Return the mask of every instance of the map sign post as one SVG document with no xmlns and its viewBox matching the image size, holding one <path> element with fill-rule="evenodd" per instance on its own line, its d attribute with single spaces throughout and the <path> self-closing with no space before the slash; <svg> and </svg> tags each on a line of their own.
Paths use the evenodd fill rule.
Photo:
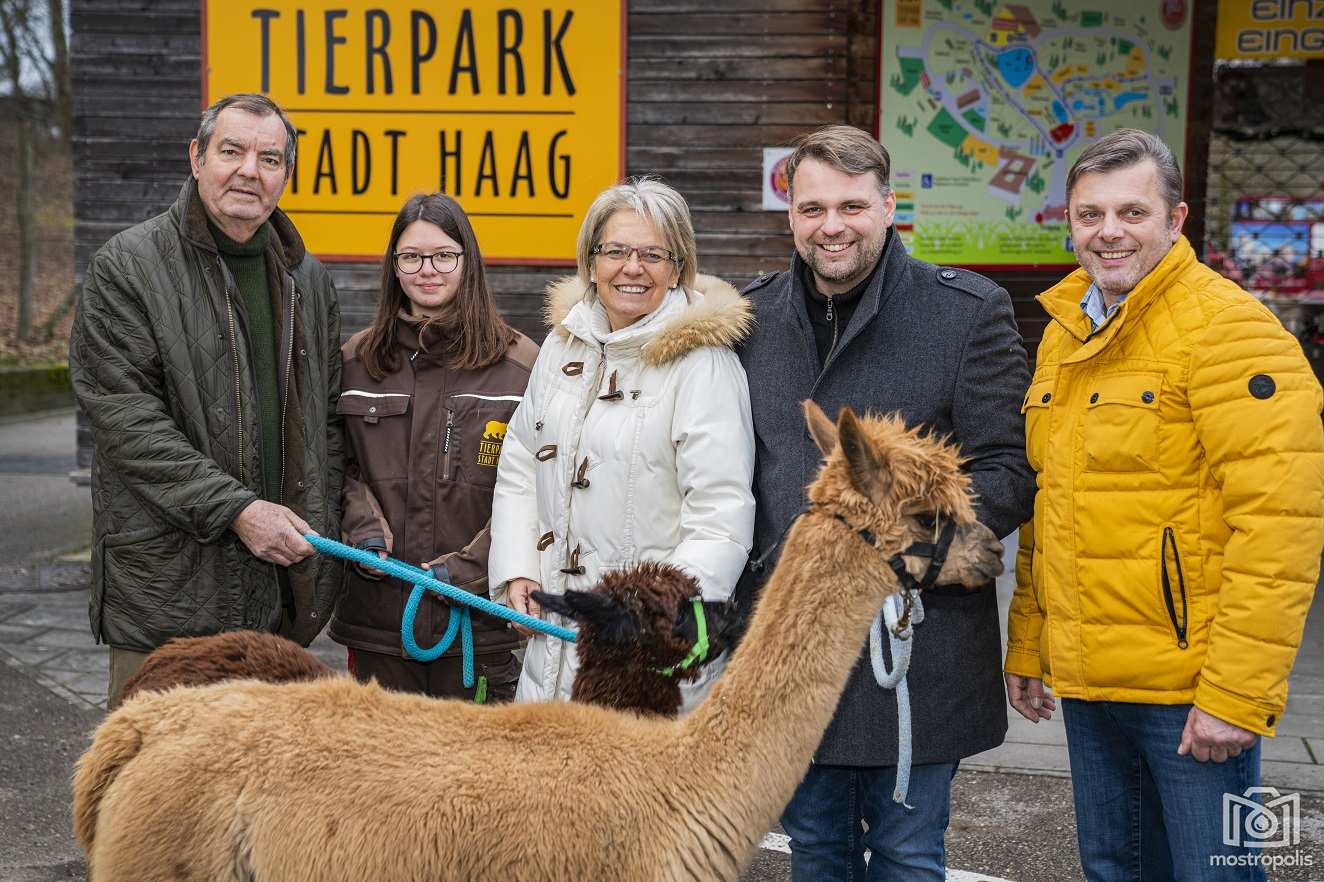
<svg viewBox="0 0 1324 882">
<path fill-rule="evenodd" d="M 993 0 L 884 0 L 880 59 L 880 139 L 890 152 L 897 200 L 896 225 L 914 255 L 928 261 L 988 268 L 1074 266 L 1066 220 L 1065 174 L 1088 143 L 1117 128 L 1134 127 L 1160 135 L 1180 158 L 1185 152 L 1191 30 L 1187 0 L 1037 0 L 1003 4 Z"/>
</svg>

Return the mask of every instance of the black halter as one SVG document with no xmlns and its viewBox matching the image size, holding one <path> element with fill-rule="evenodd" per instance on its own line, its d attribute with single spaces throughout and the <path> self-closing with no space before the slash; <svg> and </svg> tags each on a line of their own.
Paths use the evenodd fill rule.
<svg viewBox="0 0 1324 882">
<path fill-rule="evenodd" d="M 903 591 L 919 591 L 931 589 L 935 585 L 937 577 L 945 563 L 955 535 L 955 523 L 948 519 L 937 533 L 935 542 L 915 542 L 902 551 L 889 557 L 887 561 L 897 577 Z M 750 569 L 759 576 L 767 566 L 769 558 L 774 555 L 781 546 L 794 523 L 803 515 L 812 510 L 812 506 L 806 506 L 797 513 L 775 544 L 756 559 L 750 562 Z M 877 551 L 877 539 L 875 534 L 868 529 L 856 527 L 841 514 L 833 513 L 833 517 L 845 525 Z M 911 576 L 903 560 L 905 556 L 928 558 L 929 564 L 924 574 L 918 580 Z"/>
<path fill-rule="evenodd" d="M 945 563 L 955 534 L 955 522 L 948 520 L 937 533 L 935 542 L 915 542 L 902 551 L 889 557 L 887 562 L 896 575 L 903 591 L 920 591 L 932 588 L 936 582 L 937 577 Z M 918 580 L 911 576 L 903 560 L 905 556 L 928 558 L 929 563 L 925 572 Z M 834 514 L 835 518 L 850 528 L 877 551 L 876 538 L 872 531 L 856 527 L 840 514 Z"/>
<path fill-rule="evenodd" d="M 947 557 L 955 532 L 955 524 L 949 519 L 939 532 L 935 542 L 917 542 L 887 560 L 899 579 L 905 609 L 897 625 L 898 637 L 909 627 L 911 609 L 918 590 L 927 589 L 938 595 L 948 590 L 941 586 L 933 587 Z M 806 505 L 792 518 L 774 544 L 756 557 L 750 559 L 733 592 L 736 614 L 732 615 L 722 635 L 732 648 L 739 643 L 744 634 L 769 568 L 775 561 L 779 551 L 794 524 L 813 507 Z M 926 557 L 930 560 L 928 569 L 919 581 L 911 577 L 902 558 L 907 555 Z M 835 518 L 841 521 L 877 551 L 877 538 L 872 531 L 855 527 L 842 516 L 834 514 Z"/>
</svg>

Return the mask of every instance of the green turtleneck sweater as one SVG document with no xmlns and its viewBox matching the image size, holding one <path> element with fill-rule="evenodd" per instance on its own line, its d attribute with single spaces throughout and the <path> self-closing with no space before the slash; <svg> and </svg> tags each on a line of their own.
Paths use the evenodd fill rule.
<svg viewBox="0 0 1324 882">
<path fill-rule="evenodd" d="M 272 502 L 280 502 L 281 431 L 280 418 L 280 393 L 278 368 L 277 321 L 273 313 L 273 299 L 270 294 L 265 255 L 270 226 L 265 223 L 247 242 L 238 243 L 227 236 L 209 220 L 208 225 L 222 259 L 236 282 L 244 306 L 248 341 L 259 403 L 263 498 Z"/>
</svg>

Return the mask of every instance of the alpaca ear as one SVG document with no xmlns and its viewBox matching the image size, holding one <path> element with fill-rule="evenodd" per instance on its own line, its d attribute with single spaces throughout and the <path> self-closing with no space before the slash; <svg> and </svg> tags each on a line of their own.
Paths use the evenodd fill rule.
<svg viewBox="0 0 1324 882">
<path fill-rule="evenodd" d="M 599 592 L 571 590 L 562 595 L 571 612 L 567 614 L 582 624 L 594 626 L 599 639 L 611 644 L 625 644 L 639 641 L 641 634 L 640 624 L 616 598 Z"/>
<path fill-rule="evenodd" d="M 875 501 L 881 499 L 887 492 L 890 483 L 887 460 L 874 449 L 866 435 L 862 424 L 848 406 L 841 410 L 836 428 L 842 451 L 848 465 L 852 483 L 858 492 Z"/>
<path fill-rule="evenodd" d="M 803 407 L 806 423 L 811 436 L 819 450 L 825 457 L 831 454 L 838 442 L 838 429 L 825 414 L 819 405 L 811 399 L 806 399 L 803 403 Z"/>
</svg>

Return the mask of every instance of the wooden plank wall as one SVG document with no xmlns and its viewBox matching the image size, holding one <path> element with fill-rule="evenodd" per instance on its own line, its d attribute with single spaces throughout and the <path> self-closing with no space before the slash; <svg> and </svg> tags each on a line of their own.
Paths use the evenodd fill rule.
<svg viewBox="0 0 1324 882">
<path fill-rule="evenodd" d="M 761 151 L 823 124 L 847 122 L 872 131 L 875 120 L 875 80 L 878 22 L 875 0 L 634 0 L 629 4 L 627 172 L 659 174 L 685 194 L 693 210 L 702 268 L 740 285 L 764 271 L 785 268 L 792 248 L 784 214 L 761 211 Z M 76 266 L 80 276 L 92 253 L 113 233 L 158 213 L 171 203 L 188 171 L 186 144 L 195 131 L 200 101 L 200 3 L 196 0 L 72 0 L 71 14 L 75 115 L 75 212 Z M 567 271 L 558 268 L 492 267 L 491 276 L 501 310 L 520 328 L 540 340 L 541 292 L 547 281 Z M 339 264 L 332 267 L 342 297 L 346 334 L 368 321 L 375 296 L 375 266 Z M 1012 292 L 1023 333 L 1032 352 L 1045 320 L 1032 297 L 1056 279 L 1056 274 L 1022 271 L 995 275 Z M 1197 55 L 1212 55 L 1212 2 L 1197 3 Z M 1208 119 L 1208 90 L 1195 89 L 1196 118 Z M 1192 194 L 1203 202 L 1203 159 L 1192 175 Z"/>
<path fill-rule="evenodd" d="M 848 121 L 870 130 L 873 126 L 876 19 L 873 0 L 736 0 L 717 5 L 708 0 L 638 0 L 629 5 L 627 172 L 659 174 L 682 191 L 693 208 L 702 269 L 741 285 L 763 271 L 785 267 L 792 247 L 784 214 L 761 211 L 761 152 L 822 124 Z M 75 194 L 76 260 L 80 275 L 92 253 L 113 233 L 156 214 L 170 204 L 188 172 L 186 144 L 195 131 L 200 102 L 200 5 L 197 0 L 72 0 L 73 70 L 76 101 Z M 567 272 L 564 268 L 494 267 L 489 271 L 501 310 L 519 327 L 540 340 L 541 293 L 547 281 Z M 369 321 L 374 300 L 377 270 L 372 265 L 338 264 L 331 267 L 341 294 L 347 334 Z"/>
</svg>

